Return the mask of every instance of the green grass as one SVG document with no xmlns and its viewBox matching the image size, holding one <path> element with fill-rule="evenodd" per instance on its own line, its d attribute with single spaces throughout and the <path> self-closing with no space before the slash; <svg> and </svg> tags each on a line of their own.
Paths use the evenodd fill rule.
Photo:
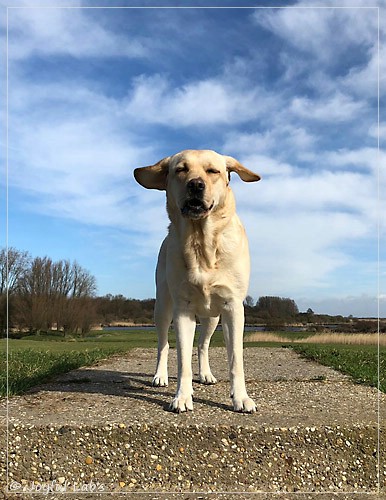
<svg viewBox="0 0 386 500">
<path fill-rule="evenodd" d="M 8 390 L 9 395 L 18 394 L 24 392 L 31 387 L 48 380 L 53 376 L 64 373 L 76 368 L 93 364 L 99 359 L 104 358 L 110 354 L 108 351 L 99 349 L 77 351 L 73 350 L 51 352 L 49 351 L 30 349 L 9 351 L 9 385 Z M 6 374 L 3 372 L 0 378 L 0 390 L 2 395 L 6 395 Z"/>
<path fill-rule="evenodd" d="M 301 344 L 291 344 L 291 348 L 297 352 L 302 356 L 333 368 L 351 376 L 356 383 L 369 385 L 374 387 L 378 387 L 378 354 L 376 346 L 364 345 L 347 345 Z M 380 370 L 379 387 L 381 391 L 386 392 L 386 348 L 381 348 L 379 355 L 379 366 Z"/>
<path fill-rule="evenodd" d="M 246 344 L 247 346 L 256 347 L 260 345 L 265 345 L 271 347 L 280 346 L 292 349 L 303 357 L 333 368 L 351 377 L 355 383 L 368 385 L 374 387 L 378 387 L 378 349 L 376 345 L 362 344 L 362 345 L 334 343 L 329 344 L 319 343 L 295 343 L 291 342 L 285 343 L 279 341 L 262 343 L 256 342 L 251 342 Z M 382 392 L 386 392 L 386 348 L 381 346 L 379 354 L 379 388 Z M 270 332 L 275 336 L 281 337 L 283 336 L 291 340 L 304 340 L 315 335 L 315 333 L 309 332 Z"/>
<path fill-rule="evenodd" d="M 66 339 L 55 336 L 47 338 L 43 335 L 16 340 L 9 340 L 9 395 L 19 394 L 38 384 L 49 380 L 56 375 L 67 372 L 78 367 L 91 365 L 100 360 L 116 354 L 124 352 L 137 347 L 142 348 L 157 347 L 157 337 L 154 331 L 137 329 L 129 332 L 116 331 L 106 332 L 91 332 L 86 338 Z M 334 368 L 351 376 L 356 382 L 371 385 L 376 387 L 378 383 L 377 378 L 378 368 L 377 347 L 368 345 L 361 346 L 314 344 L 282 344 L 275 342 L 255 342 L 246 344 L 249 347 L 276 347 L 281 346 L 290 347 L 303 356 Z M 0 396 L 6 396 L 6 369 L 5 340 L 0 340 L 1 351 L 0 362 Z M 386 349 L 382 348 L 380 355 L 380 389 L 386 393 Z M 222 332 L 215 332 L 212 338 L 211 346 L 224 346 L 224 342 Z M 286 337 L 296 339 L 309 337 L 312 333 L 292 333 L 286 332 Z M 172 331 L 169 336 L 170 347 L 175 348 L 175 336 Z M 197 344 L 198 334 L 194 342 Z"/>
</svg>

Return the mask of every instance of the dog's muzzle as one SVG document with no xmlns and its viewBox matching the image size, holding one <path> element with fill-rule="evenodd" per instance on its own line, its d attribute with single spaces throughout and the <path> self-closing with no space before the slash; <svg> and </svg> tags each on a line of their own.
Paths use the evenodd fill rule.
<svg viewBox="0 0 386 500">
<path fill-rule="evenodd" d="M 213 204 L 211 206 L 207 206 L 203 199 L 206 186 L 205 182 L 202 178 L 198 177 L 189 181 L 186 186 L 187 192 L 187 198 L 181 210 L 182 216 L 193 219 L 199 219 L 205 217 L 212 208 Z"/>
<path fill-rule="evenodd" d="M 206 205 L 203 200 L 196 198 L 188 198 L 181 209 L 182 216 L 193 219 L 199 219 L 205 217 L 210 211 L 213 207 L 213 203 L 209 206 Z"/>
</svg>

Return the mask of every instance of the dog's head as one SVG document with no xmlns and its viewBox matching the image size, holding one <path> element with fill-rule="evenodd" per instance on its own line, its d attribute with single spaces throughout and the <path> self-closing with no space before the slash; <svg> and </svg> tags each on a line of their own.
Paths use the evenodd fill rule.
<svg viewBox="0 0 386 500">
<path fill-rule="evenodd" d="M 230 172 L 236 172 L 243 181 L 252 182 L 260 180 L 260 176 L 247 169 L 232 157 L 219 154 L 210 150 L 186 150 L 163 159 L 154 165 L 135 169 L 134 174 L 136 181 L 146 188 L 151 189 L 166 190 L 169 202 L 173 203 L 182 216 L 192 219 L 201 219 L 207 217 L 210 212 L 223 205 L 229 186 Z"/>
</svg>

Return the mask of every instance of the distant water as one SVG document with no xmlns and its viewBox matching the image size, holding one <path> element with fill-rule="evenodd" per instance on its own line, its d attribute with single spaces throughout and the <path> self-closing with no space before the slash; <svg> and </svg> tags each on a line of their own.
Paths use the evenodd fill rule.
<svg viewBox="0 0 386 500">
<path fill-rule="evenodd" d="M 128 331 L 146 330 L 153 331 L 155 330 L 155 326 L 143 326 L 140 325 L 136 326 L 115 326 L 111 327 L 103 326 L 102 331 Z"/>
<path fill-rule="evenodd" d="M 155 331 L 155 325 L 147 326 L 143 326 L 137 325 L 139 326 L 103 327 L 103 331 L 117 331 L 128 332 L 132 331 L 141 330 Z M 282 331 L 293 332 L 304 331 L 304 327 L 292 326 L 279 326 L 274 328 L 268 328 L 268 330 L 278 330 Z M 266 327 L 262 326 L 248 326 L 250 325 L 244 327 L 244 331 L 250 332 L 263 331 L 267 331 Z M 222 331 L 221 325 L 215 330 Z"/>
</svg>

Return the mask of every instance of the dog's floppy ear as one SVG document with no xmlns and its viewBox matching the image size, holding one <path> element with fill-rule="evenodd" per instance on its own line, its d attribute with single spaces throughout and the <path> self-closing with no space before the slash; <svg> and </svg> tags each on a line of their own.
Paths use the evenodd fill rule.
<svg viewBox="0 0 386 500">
<path fill-rule="evenodd" d="M 134 169 L 134 176 L 137 182 L 146 188 L 151 189 L 166 190 L 167 179 L 169 164 L 170 157 L 166 157 L 155 164 L 150 166 L 138 168 Z"/>
<path fill-rule="evenodd" d="M 259 175 L 251 171 L 245 167 L 235 159 L 229 156 L 225 156 L 226 160 L 226 164 L 228 172 L 236 172 L 243 181 L 248 182 L 253 182 L 258 181 L 262 178 Z"/>
</svg>

